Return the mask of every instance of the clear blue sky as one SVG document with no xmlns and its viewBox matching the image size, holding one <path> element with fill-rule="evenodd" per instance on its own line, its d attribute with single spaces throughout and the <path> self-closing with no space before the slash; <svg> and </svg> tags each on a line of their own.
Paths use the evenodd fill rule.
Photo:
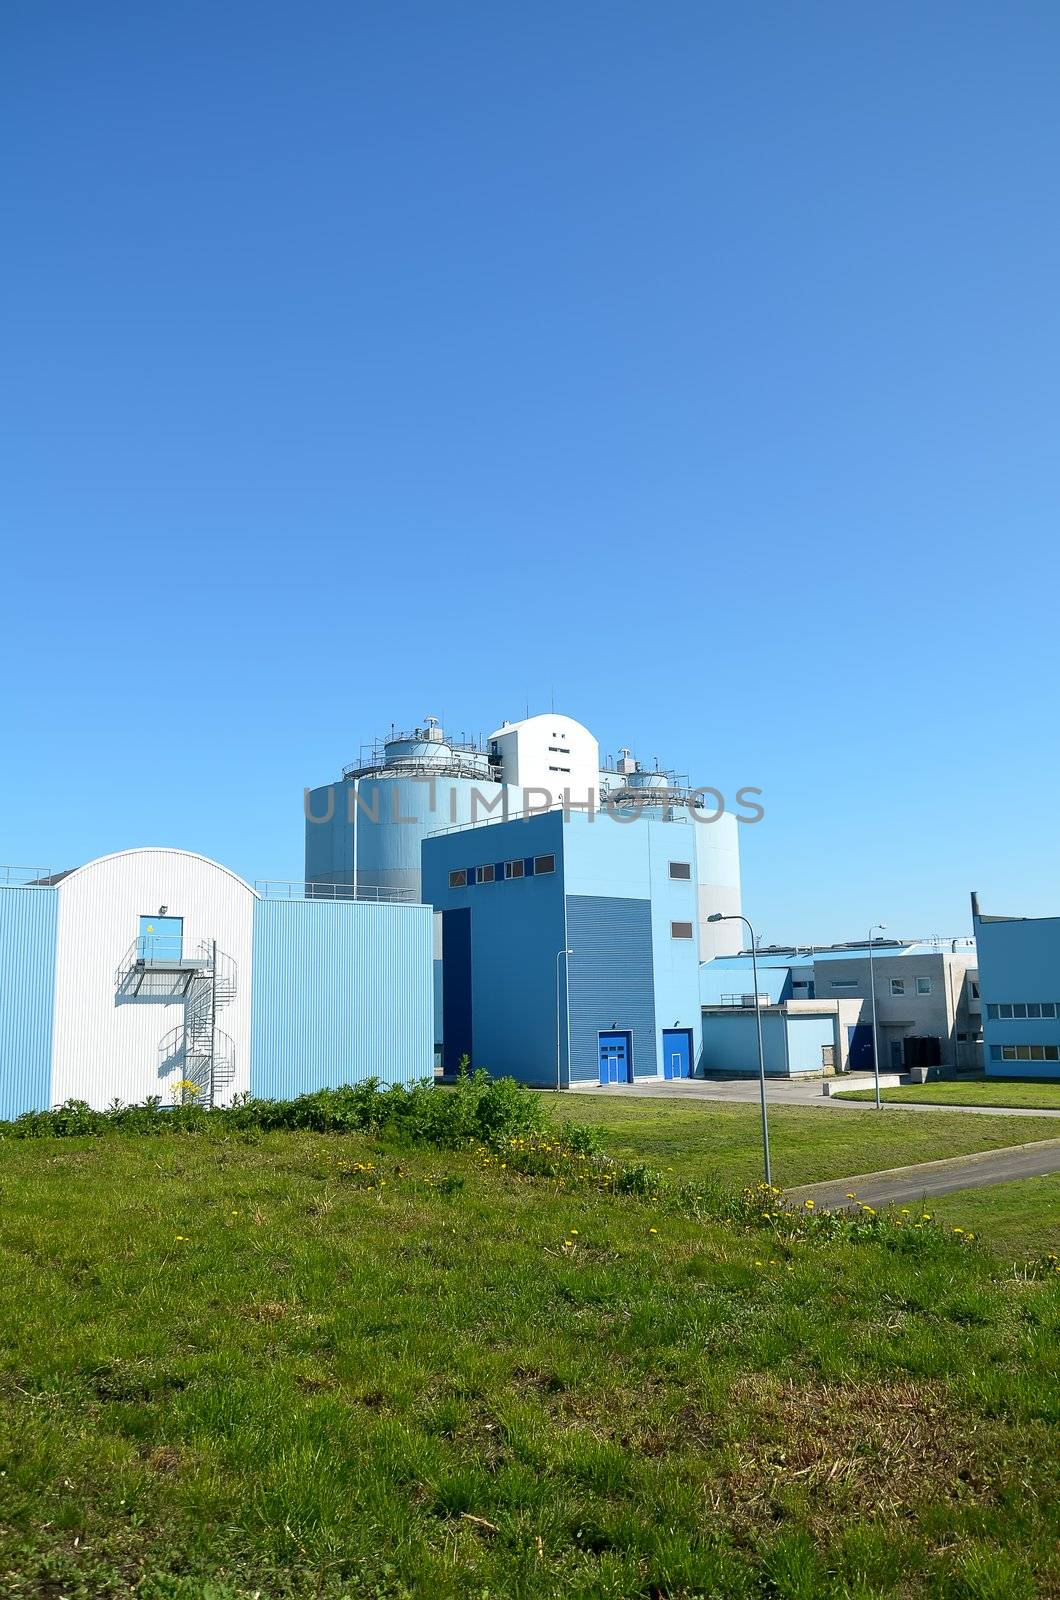
<svg viewBox="0 0 1060 1600">
<path fill-rule="evenodd" d="M 374 733 L 436 713 L 469 731 L 557 703 L 600 735 L 724 789 L 760 785 L 768 816 L 743 834 L 746 908 L 768 940 L 854 937 L 880 918 L 898 933 L 966 932 L 971 887 L 989 911 L 1060 912 L 1056 818 L 1060 459 L 1060 14 L 1054 4 L 597 4 L 192 2 L 173 6 L 9 0 L 3 22 L 2 440 L 4 775 L 0 860 L 65 866 L 129 844 L 170 843 L 206 852 L 250 876 L 300 874 L 302 785 L 326 781 Z"/>
</svg>

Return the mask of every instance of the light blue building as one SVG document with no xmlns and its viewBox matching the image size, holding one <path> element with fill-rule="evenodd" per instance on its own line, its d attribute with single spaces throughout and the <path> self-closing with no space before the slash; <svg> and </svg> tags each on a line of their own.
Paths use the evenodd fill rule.
<svg viewBox="0 0 1060 1600">
<path fill-rule="evenodd" d="M 977 896 L 972 895 L 972 910 L 978 953 L 979 986 L 982 1004 L 985 1066 L 988 1077 L 1048 1079 L 1060 1079 L 1060 917 L 1020 918 L 980 914 Z"/>
<path fill-rule="evenodd" d="M 423 841 L 423 895 L 442 915 L 444 1068 L 454 1072 L 462 1059 L 531 1084 L 546 1085 L 690 1076 L 699 1066 L 701 1048 L 697 930 L 697 837 L 706 825 L 656 819 L 555 812 L 435 834 Z"/>
<path fill-rule="evenodd" d="M 421 904 L 304 898 L 300 886 L 271 884 L 267 895 L 205 857 L 170 849 L 138 849 L 103 858 L 66 873 L 7 874 L 0 892 L 0 1118 L 75 1098 L 103 1109 L 116 1099 L 130 1105 L 158 1095 L 164 1102 L 223 1104 L 239 1093 L 281 1099 L 374 1076 L 386 1083 L 410 1082 L 433 1074 L 431 911 Z"/>
</svg>

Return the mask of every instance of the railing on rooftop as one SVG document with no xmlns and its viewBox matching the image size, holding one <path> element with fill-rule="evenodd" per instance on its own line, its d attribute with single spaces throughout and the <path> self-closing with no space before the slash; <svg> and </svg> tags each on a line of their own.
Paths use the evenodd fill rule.
<svg viewBox="0 0 1060 1600">
<path fill-rule="evenodd" d="M 50 867 L 7 865 L 0 865 L 0 887 L 51 887 L 57 876 Z"/>
<path fill-rule="evenodd" d="M 306 882 L 268 879 L 255 881 L 254 888 L 263 899 L 348 901 L 383 903 L 414 902 L 412 889 L 362 884 L 355 888 L 351 882 Z"/>
</svg>

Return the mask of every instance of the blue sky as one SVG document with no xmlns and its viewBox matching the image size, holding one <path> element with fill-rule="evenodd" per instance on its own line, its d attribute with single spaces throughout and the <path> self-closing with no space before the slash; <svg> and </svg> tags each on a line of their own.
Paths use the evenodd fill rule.
<svg viewBox="0 0 1060 1600">
<path fill-rule="evenodd" d="M 130 844 L 170 843 L 204 851 L 250 876 L 300 874 L 302 785 L 327 781 L 372 735 L 434 713 L 471 732 L 555 703 L 591 726 L 608 750 L 625 745 L 725 790 L 761 786 L 767 818 L 743 832 L 745 907 L 767 940 L 851 938 L 881 919 L 898 933 L 967 932 L 970 888 L 989 910 L 1054 914 L 1060 907 L 1056 829 L 1060 283 L 1060 15 L 1053 4 L 721 5 L 406 3 L 83 5 L 12 0 L 5 12 L 0 128 L 4 160 L 2 439 L 4 771 L 0 859 L 63 866 Z"/>
</svg>

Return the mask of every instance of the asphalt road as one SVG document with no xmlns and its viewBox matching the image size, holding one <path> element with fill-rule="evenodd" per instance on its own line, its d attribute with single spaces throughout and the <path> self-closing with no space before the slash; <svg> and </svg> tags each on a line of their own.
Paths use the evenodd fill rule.
<svg viewBox="0 0 1060 1600">
<path fill-rule="evenodd" d="M 876 1207 L 906 1204 L 960 1190 L 1002 1183 L 1060 1172 L 1060 1138 L 837 1180 L 800 1186 L 785 1191 L 792 1199 L 803 1200 L 812 1198 L 817 1206 L 830 1209 L 852 1205 L 851 1192 L 858 1202 Z"/>
</svg>

